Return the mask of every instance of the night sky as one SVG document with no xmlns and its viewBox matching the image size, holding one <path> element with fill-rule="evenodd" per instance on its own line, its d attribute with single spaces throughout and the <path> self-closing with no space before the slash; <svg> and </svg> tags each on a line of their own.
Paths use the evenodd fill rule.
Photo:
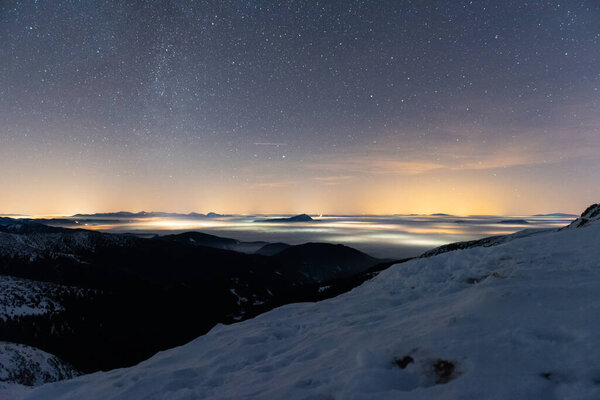
<svg viewBox="0 0 600 400">
<path fill-rule="evenodd" d="M 51 214 L 127 210 L 242 213 L 496 213 L 577 212 L 600 199 L 600 9 L 599 1 L 195 1 L 4 1 L 0 5 L 0 213 Z"/>
</svg>

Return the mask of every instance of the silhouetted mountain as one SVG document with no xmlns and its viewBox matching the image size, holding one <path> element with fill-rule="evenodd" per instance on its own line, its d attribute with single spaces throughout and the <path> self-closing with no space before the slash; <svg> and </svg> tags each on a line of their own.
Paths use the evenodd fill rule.
<svg viewBox="0 0 600 400">
<path fill-rule="evenodd" d="M 0 225 L 0 232 L 21 234 L 34 233 L 54 233 L 63 232 L 63 228 L 54 227 L 26 220 L 14 220 L 12 221 L 6 221 Z"/>
<path fill-rule="evenodd" d="M 217 323 L 229 323 L 251 317 L 277 306 L 298 301 L 313 301 L 343 292 L 370 278 L 381 261 L 344 246 L 312 244 L 291 247 L 272 257 L 255 254 L 244 254 L 197 244 L 202 241 L 213 246 L 227 246 L 238 241 L 194 232 L 149 239 L 77 229 L 51 227 L 36 223 L 2 219 L 0 225 L 0 276 L 12 276 L 13 281 L 0 281 L 12 300 L 0 306 L 14 310 L 0 321 L 0 339 L 34 346 L 57 356 L 85 372 L 131 365 L 149 357 L 158 351 L 182 344 L 204 333 Z M 31 309 L 42 310 L 35 313 L 25 312 Z M 266 243 L 255 243 L 257 249 Z"/>
<path fill-rule="evenodd" d="M 302 245 L 292 246 L 276 254 L 274 258 L 285 265 L 284 270 L 289 274 L 297 274 L 311 281 L 320 282 L 337 278 L 350 276 L 365 271 L 364 265 L 374 266 L 381 261 L 357 250 L 340 244 L 314 243 L 307 243 Z"/>
<path fill-rule="evenodd" d="M 122 211 L 118 212 L 101 213 L 85 214 L 76 214 L 71 217 L 76 218 L 146 218 L 156 216 L 155 213 L 149 213 L 142 211 L 137 213 Z M 162 212 L 158 214 L 163 214 Z"/>
<path fill-rule="evenodd" d="M 287 218 L 277 218 L 263 219 L 255 220 L 255 222 L 264 222 L 277 223 L 298 222 L 311 222 L 315 221 L 313 218 L 306 214 L 301 214 Z"/>
<path fill-rule="evenodd" d="M 135 213 L 131 212 L 121 211 L 120 212 L 106 213 L 80 214 L 76 214 L 71 217 L 75 220 L 83 218 L 93 218 L 91 219 L 106 218 L 131 219 L 152 218 L 162 217 L 165 218 L 171 217 L 172 218 L 212 218 L 223 217 L 228 216 L 211 212 L 205 214 L 193 212 L 187 214 L 181 213 L 155 212 L 147 212 L 143 211 Z"/>
<path fill-rule="evenodd" d="M 159 240 L 164 240 L 189 244 L 189 245 L 210 247 L 229 250 L 249 254 L 256 253 L 257 250 L 270 243 L 262 241 L 245 242 L 234 239 L 221 237 L 213 235 L 197 232 L 185 232 L 185 233 L 161 236 L 156 235 L 152 238 Z"/>
<path fill-rule="evenodd" d="M 199 232 L 186 232 L 184 233 L 160 236 L 156 236 L 156 239 L 175 242 L 184 243 L 196 246 L 202 246 L 230 250 L 235 250 L 235 247 L 241 243 L 235 239 L 226 238 Z"/>
<path fill-rule="evenodd" d="M 536 214 L 533 216 L 540 217 L 577 217 L 577 215 L 576 214 L 560 213 L 551 213 L 547 214 Z"/>
<path fill-rule="evenodd" d="M 518 224 L 520 225 L 525 224 L 529 224 L 529 222 L 523 219 L 509 219 L 505 220 L 502 220 L 497 223 L 502 224 Z"/>
<path fill-rule="evenodd" d="M 270 243 L 265 245 L 255 252 L 255 254 L 258 254 L 268 256 L 273 256 L 290 247 L 290 245 L 285 243 L 278 242 L 276 243 Z"/>
</svg>

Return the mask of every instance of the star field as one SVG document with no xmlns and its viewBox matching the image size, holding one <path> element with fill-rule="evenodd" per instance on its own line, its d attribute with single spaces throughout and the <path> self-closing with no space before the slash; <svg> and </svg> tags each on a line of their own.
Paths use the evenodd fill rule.
<svg viewBox="0 0 600 400">
<path fill-rule="evenodd" d="M 6 212 L 55 213 L 125 209 L 242 212 L 414 212 L 425 211 L 508 212 L 575 210 L 598 198 L 600 191 L 589 184 L 600 171 L 600 6 L 596 1 L 325 1 L 93 1 L 4 1 L 0 6 L 0 167 L 4 173 L 0 184 L 13 190 L 0 206 Z"/>
</svg>

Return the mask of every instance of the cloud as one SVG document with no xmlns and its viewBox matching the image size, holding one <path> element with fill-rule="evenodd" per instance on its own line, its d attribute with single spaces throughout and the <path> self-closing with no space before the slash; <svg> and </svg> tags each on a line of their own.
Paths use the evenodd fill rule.
<svg viewBox="0 0 600 400">
<path fill-rule="evenodd" d="M 542 157 L 532 158 L 526 153 L 516 153 L 481 154 L 475 155 L 467 153 L 450 152 L 442 155 L 436 154 L 421 154 L 408 157 L 401 155 L 374 154 L 364 155 L 356 154 L 350 157 L 336 158 L 311 164 L 310 168 L 321 171 L 326 171 L 333 175 L 315 178 L 315 180 L 326 183 L 346 181 L 355 175 L 417 175 L 446 170 L 453 171 L 480 170 L 542 164 L 549 163 Z M 353 175 L 336 176 L 332 174 L 337 173 L 352 173 Z"/>
</svg>

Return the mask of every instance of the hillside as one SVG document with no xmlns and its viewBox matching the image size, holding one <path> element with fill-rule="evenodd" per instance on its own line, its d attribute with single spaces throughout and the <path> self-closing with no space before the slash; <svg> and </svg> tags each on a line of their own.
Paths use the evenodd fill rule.
<svg viewBox="0 0 600 400">
<path fill-rule="evenodd" d="M 151 239 L 74 229 L 56 228 L 29 221 L 2 219 L 0 223 L 0 340 L 27 344 L 57 356 L 86 373 L 134 365 L 159 351 L 183 344 L 205 333 L 218 323 L 234 323 L 291 302 L 320 300 L 349 290 L 372 277 L 371 270 L 382 262 L 346 246 L 338 246 L 335 254 L 314 253 L 312 245 L 294 250 L 295 259 L 241 253 L 213 247 L 249 243 L 193 232 Z M 295 263 L 296 259 L 313 261 L 329 271 L 325 279 L 314 277 L 309 265 Z M 257 248 L 265 245 L 257 242 Z"/>
<path fill-rule="evenodd" d="M 29 387 L 41 385 L 45 383 L 72 378 L 80 374 L 71 367 L 71 366 L 54 356 L 33 347 L 14 343 L 0 342 L 0 397 L 2 399 L 14 396 L 25 391 Z"/>
<path fill-rule="evenodd" d="M 600 373 L 597 367 L 600 352 L 599 323 L 596 317 L 600 312 L 600 225 L 597 204 L 568 229 L 538 232 L 484 245 L 444 252 L 393 266 L 351 292 L 322 302 L 287 305 L 238 324 L 217 326 L 208 333 L 183 346 L 162 352 L 132 368 L 94 374 L 36 388 L 25 399 L 146 399 L 151 398 L 186 399 L 425 399 L 595 399 L 600 397 Z"/>
</svg>

